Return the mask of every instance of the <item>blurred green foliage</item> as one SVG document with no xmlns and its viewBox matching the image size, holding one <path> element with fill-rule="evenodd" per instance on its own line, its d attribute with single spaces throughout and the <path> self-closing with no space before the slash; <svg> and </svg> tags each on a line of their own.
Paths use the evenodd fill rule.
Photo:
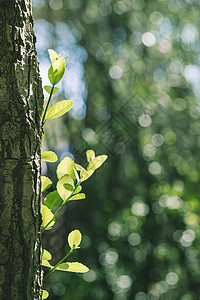
<svg viewBox="0 0 200 300">
<path fill-rule="evenodd" d="M 79 228 L 83 235 L 82 250 L 79 257 L 92 271 L 84 275 L 66 274 L 53 274 L 47 284 L 53 299 L 95 300 L 158 299 L 187 300 L 200 299 L 200 235 L 199 231 L 200 195 L 199 181 L 200 173 L 199 149 L 200 145 L 200 45 L 199 37 L 200 21 L 199 13 L 200 3 L 196 0 L 168 0 L 164 1 L 124 0 L 119 1 L 113 0 L 96 1 L 86 0 L 34 0 L 33 5 L 36 22 L 40 22 L 40 29 L 45 25 L 48 30 L 43 33 L 40 39 L 50 43 L 45 47 L 56 48 L 62 43 L 69 61 L 72 59 L 66 50 L 73 51 L 72 42 L 80 48 L 80 61 L 84 63 L 84 78 L 87 88 L 86 113 L 84 118 L 84 103 L 79 118 L 72 116 L 65 120 L 65 124 L 57 124 L 55 128 L 60 135 L 57 145 L 65 138 L 71 147 L 60 146 L 60 153 L 68 151 L 74 155 L 77 162 L 83 163 L 85 150 L 93 148 L 97 154 L 102 153 L 108 154 L 109 158 L 105 165 L 86 186 L 87 200 L 78 204 L 71 204 L 59 219 L 53 235 L 47 233 L 44 243 L 48 244 L 52 254 L 60 255 L 66 240 L 65 232 Z M 39 56 L 45 53 L 46 49 L 41 42 L 38 46 Z M 71 35 L 65 36 L 63 31 L 70 28 Z M 74 85 L 73 79 L 69 84 Z"/>
</svg>

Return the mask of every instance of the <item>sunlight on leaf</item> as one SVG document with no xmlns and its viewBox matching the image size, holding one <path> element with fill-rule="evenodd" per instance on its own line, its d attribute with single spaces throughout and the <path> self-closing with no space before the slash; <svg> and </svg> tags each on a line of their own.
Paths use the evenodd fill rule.
<svg viewBox="0 0 200 300">
<path fill-rule="evenodd" d="M 92 161 L 95 157 L 95 152 L 92 150 L 88 150 L 86 153 L 87 160 L 88 162 Z"/>
<path fill-rule="evenodd" d="M 79 230 L 75 230 L 71 232 L 68 236 L 68 243 L 71 249 L 73 249 L 77 247 L 78 247 L 81 242 L 81 240 L 82 236 Z"/>
<path fill-rule="evenodd" d="M 73 196 L 69 199 L 70 201 L 73 200 L 81 200 L 86 198 L 85 194 L 83 193 L 79 193 L 81 194 L 77 194 Z"/>
<path fill-rule="evenodd" d="M 43 219 L 42 226 L 43 228 L 49 223 L 54 216 L 54 215 L 48 207 L 44 205 L 42 205 L 42 221 Z M 46 229 L 46 230 L 51 228 L 55 223 L 54 219 L 48 226 Z"/>
<path fill-rule="evenodd" d="M 98 156 L 91 161 L 90 162 L 88 165 L 87 170 L 94 170 L 94 171 L 100 167 L 105 161 L 107 159 L 107 155 L 102 155 Z"/>
<path fill-rule="evenodd" d="M 60 163 L 57 168 L 57 177 L 60 178 L 66 174 L 69 174 L 73 179 L 77 179 L 76 178 L 74 171 L 75 164 L 73 160 L 69 157 L 65 157 Z"/>
<path fill-rule="evenodd" d="M 82 186 L 78 186 L 74 192 L 73 194 L 77 194 L 78 193 L 82 190 Z"/>
<path fill-rule="evenodd" d="M 66 174 L 67 175 L 62 176 L 57 183 L 57 190 L 60 196 L 63 200 L 64 202 L 72 193 L 72 191 L 66 190 L 66 187 L 65 189 L 64 184 L 68 184 L 74 187 L 74 183 L 73 180 L 70 175 Z"/>
<path fill-rule="evenodd" d="M 78 171 L 82 171 L 80 170 L 84 169 L 81 165 L 77 164 L 75 164 L 76 170 Z"/>
<path fill-rule="evenodd" d="M 89 271 L 89 269 L 84 265 L 80 263 L 76 262 L 66 262 L 68 263 L 64 263 L 68 265 L 68 269 L 67 266 L 63 266 L 63 264 L 59 265 L 59 268 L 58 266 L 57 270 L 66 271 L 80 273 L 85 273 Z"/>
<path fill-rule="evenodd" d="M 52 256 L 51 255 L 47 250 L 43 249 L 42 260 L 51 260 Z"/>
<path fill-rule="evenodd" d="M 81 181 L 84 181 L 88 179 L 94 172 L 94 170 L 91 170 L 87 171 L 84 169 L 83 168 L 80 174 L 81 178 Z"/>
<path fill-rule="evenodd" d="M 42 260 L 42 266 L 48 267 L 51 268 L 51 267 L 50 263 L 46 260 Z"/>
<path fill-rule="evenodd" d="M 48 50 L 50 57 L 51 62 L 54 63 L 55 61 L 59 56 L 56 52 L 57 51 L 51 50 L 53 49 L 48 49 Z"/>
<path fill-rule="evenodd" d="M 45 176 L 41 176 L 41 192 L 43 192 L 43 191 L 48 189 L 52 184 L 52 182 L 49 178 Z"/>
<path fill-rule="evenodd" d="M 43 160 L 49 162 L 56 162 L 57 160 L 58 159 L 56 154 L 52 151 L 45 151 L 44 153 L 43 151 L 41 155 L 42 159 Z"/>
<path fill-rule="evenodd" d="M 62 78 L 64 74 L 65 70 L 65 58 L 60 56 L 56 58 L 50 67 L 48 71 L 48 75 L 49 81 L 50 81 L 52 85 L 56 85 Z"/>
<path fill-rule="evenodd" d="M 46 290 L 43 290 L 42 295 L 42 299 L 44 299 L 48 298 L 49 294 Z"/>
<path fill-rule="evenodd" d="M 47 112 L 45 119 L 45 120 L 52 119 L 59 117 L 63 115 L 70 110 L 73 105 L 73 101 L 69 100 L 64 100 L 62 101 L 61 101 L 57 103 L 50 107 L 50 108 Z"/>
</svg>

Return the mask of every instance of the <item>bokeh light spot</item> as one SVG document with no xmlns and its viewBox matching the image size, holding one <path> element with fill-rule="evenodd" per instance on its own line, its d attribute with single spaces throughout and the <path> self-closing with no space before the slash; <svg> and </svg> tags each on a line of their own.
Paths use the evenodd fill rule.
<svg viewBox="0 0 200 300">
<path fill-rule="evenodd" d="M 149 209 L 148 205 L 145 204 L 140 202 L 137 202 L 133 203 L 131 210 L 132 210 L 132 213 L 138 216 L 145 216 L 149 213 Z"/>
<path fill-rule="evenodd" d="M 141 239 L 140 235 L 136 233 L 131 233 L 133 234 L 130 234 L 128 238 L 128 242 L 133 246 L 139 245 L 141 243 Z"/>
<path fill-rule="evenodd" d="M 132 284 L 132 280 L 130 276 L 126 275 L 121 275 L 123 276 L 120 276 L 117 283 L 120 288 L 125 289 L 130 288 Z"/>
<path fill-rule="evenodd" d="M 182 42 L 187 44 L 192 43 L 199 38 L 199 34 L 196 27 L 194 25 L 190 24 L 186 24 L 183 28 L 181 34 L 181 36 Z"/>
<path fill-rule="evenodd" d="M 140 125 L 143 127 L 147 127 L 151 125 L 152 121 L 150 116 L 146 114 L 142 114 L 139 118 L 139 120 L 138 120 Z"/>
<path fill-rule="evenodd" d="M 145 46 L 150 47 L 154 46 L 156 43 L 156 38 L 154 34 L 150 32 L 145 32 L 142 36 L 142 41 Z"/>
<path fill-rule="evenodd" d="M 167 283 L 167 284 L 171 285 L 175 285 L 178 281 L 178 275 L 174 272 L 170 272 L 166 275 L 166 279 L 165 279 Z"/>
<path fill-rule="evenodd" d="M 152 143 L 153 145 L 159 147 L 157 146 L 161 146 L 164 142 L 164 139 L 162 135 L 160 134 L 154 134 L 152 137 Z"/>
<path fill-rule="evenodd" d="M 112 66 L 109 71 L 109 73 L 110 77 L 114 79 L 118 79 L 122 77 L 123 73 L 123 71 L 121 67 L 117 65 L 113 66 Z"/>
<path fill-rule="evenodd" d="M 154 175 L 159 175 L 160 174 L 162 169 L 160 164 L 157 162 L 152 162 L 149 164 L 149 168 L 148 168 L 150 173 Z"/>
<path fill-rule="evenodd" d="M 95 281 L 96 277 L 96 272 L 90 269 L 89 272 L 85 273 L 83 276 L 84 280 L 88 282 L 92 282 Z"/>
<path fill-rule="evenodd" d="M 151 15 L 150 18 L 151 22 L 155 25 L 160 25 L 162 23 L 163 19 L 163 18 L 162 14 L 158 11 L 154 11 Z"/>
</svg>

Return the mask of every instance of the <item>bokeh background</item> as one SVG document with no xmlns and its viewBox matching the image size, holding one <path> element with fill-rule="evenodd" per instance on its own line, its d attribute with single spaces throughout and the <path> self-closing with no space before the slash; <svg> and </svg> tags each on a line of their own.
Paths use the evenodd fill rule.
<svg viewBox="0 0 200 300">
<path fill-rule="evenodd" d="M 56 263 L 68 251 L 67 236 L 72 229 L 79 229 L 83 235 L 82 248 L 71 256 L 70 261 L 80 261 L 89 267 L 90 271 L 83 275 L 65 272 L 56 272 L 46 280 L 45 287 L 50 293 L 49 299 L 68 300 L 154 300 L 158 299 L 175 300 L 187 300 L 200 299 L 200 184 L 200 42 L 199 38 L 200 22 L 200 2 L 196 0 L 66 0 L 33 0 L 33 10 L 35 21 L 35 31 L 37 38 L 37 48 L 43 85 L 48 84 L 47 71 L 50 65 L 47 49 L 51 48 L 64 56 L 68 55 L 66 72 L 60 84 L 60 94 L 54 96 L 54 102 L 65 99 L 74 100 L 74 109 L 64 117 L 54 120 L 45 126 L 44 150 L 54 150 L 59 156 L 59 161 L 67 155 L 74 158 L 76 162 L 85 165 L 85 151 L 92 148 L 98 154 L 107 154 L 109 157 L 105 164 L 85 183 L 83 190 L 87 196 L 87 200 L 71 202 L 59 216 L 54 229 L 44 234 L 43 244 L 53 255 L 52 264 Z M 56 181 L 55 170 L 56 164 L 43 164 L 43 172 Z"/>
</svg>

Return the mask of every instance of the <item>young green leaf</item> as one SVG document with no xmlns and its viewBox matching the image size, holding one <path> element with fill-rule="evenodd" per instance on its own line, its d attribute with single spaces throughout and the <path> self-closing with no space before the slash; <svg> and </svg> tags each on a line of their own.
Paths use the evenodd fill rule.
<svg viewBox="0 0 200 300">
<path fill-rule="evenodd" d="M 43 249 L 42 260 L 51 260 L 52 256 L 51 255 L 47 250 Z"/>
<path fill-rule="evenodd" d="M 46 260 L 42 260 L 42 266 L 48 267 L 51 268 L 51 264 Z"/>
<path fill-rule="evenodd" d="M 50 81 L 52 85 L 56 85 L 62 78 L 64 74 L 65 70 L 65 58 L 60 56 L 58 56 L 54 61 L 50 67 L 48 71 L 48 75 L 49 81 Z"/>
<path fill-rule="evenodd" d="M 57 157 L 57 156 L 54 152 L 50 151 L 46 151 L 41 153 L 42 160 L 49 162 L 56 162 L 58 158 Z"/>
<path fill-rule="evenodd" d="M 82 235 L 81 234 L 79 230 L 75 230 L 71 232 L 68 236 L 68 243 L 70 247 L 72 250 L 77 247 L 78 247 L 81 242 Z"/>
<path fill-rule="evenodd" d="M 88 165 L 87 170 L 94 170 L 94 171 L 100 167 L 105 161 L 107 159 L 107 155 L 102 155 L 98 156 L 91 161 L 90 162 Z"/>
<path fill-rule="evenodd" d="M 92 161 L 95 157 L 95 152 L 92 150 L 88 150 L 86 153 L 87 160 L 88 162 Z"/>
<path fill-rule="evenodd" d="M 79 193 L 81 194 L 77 194 L 69 198 L 71 199 L 68 200 L 72 201 L 70 200 L 81 200 L 86 198 L 85 194 L 83 193 Z"/>
<path fill-rule="evenodd" d="M 53 90 L 52 95 L 58 92 L 59 90 L 60 89 L 56 87 L 52 88 L 54 87 L 48 86 L 44 86 L 44 88 L 48 94 L 50 94 L 52 89 L 53 88 Z"/>
<path fill-rule="evenodd" d="M 59 117 L 63 115 L 70 110 L 73 105 L 73 101 L 69 100 L 64 100 L 62 101 L 61 101 L 55 104 L 51 107 L 50 108 L 47 112 L 45 119 L 45 120 L 52 119 Z"/>
<path fill-rule="evenodd" d="M 75 167 L 77 171 L 82 171 L 80 170 L 84 169 L 81 165 L 77 164 L 75 164 Z"/>
<path fill-rule="evenodd" d="M 48 298 L 49 294 L 46 290 L 43 290 L 42 295 L 42 300 Z"/>
<path fill-rule="evenodd" d="M 42 226 L 43 228 L 52 220 L 52 222 L 47 226 L 45 230 L 51 229 L 51 228 L 55 223 L 55 221 L 53 220 L 51 219 L 54 218 L 54 215 L 48 207 L 44 205 L 42 205 L 42 221 L 43 219 Z"/>
<path fill-rule="evenodd" d="M 82 169 L 80 173 L 81 179 L 81 181 L 84 181 L 88 179 L 94 172 L 94 170 L 90 170 L 86 171 L 85 169 Z"/>
<path fill-rule="evenodd" d="M 85 273 L 89 271 L 89 269 L 84 265 L 80 263 L 76 262 L 69 262 L 61 264 L 56 269 L 58 270 L 65 271 L 80 273 Z M 64 265 L 66 264 L 67 266 Z"/>
<path fill-rule="evenodd" d="M 74 192 L 73 194 L 77 194 L 78 193 L 82 190 L 82 186 L 78 186 Z"/>
<path fill-rule="evenodd" d="M 51 255 L 47 250 L 43 249 L 42 260 L 42 266 L 49 267 L 51 267 L 50 262 L 49 264 L 48 260 L 51 260 L 52 256 L 51 258 Z"/>
<path fill-rule="evenodd" d="M 72 191 L 66 190 L 66 187 L 65 189 L 64 184 L 70 184 L 74 189 L 74 184 L 73 180 L 70 175 L 66 174 L 67 175 L 62 176 L 57 183 L 57 190 L 60 196 L 63 200 L 64 201 L 66 201 L 68 197 L 72 194 Z"/>
<path fill-rule="evenodd" d="M 57 206 L 61 204 L 63 200 L 62 199 L 58 193 L 58 191 L 56 190 L 48 194 L 44 200 L 46 206 L 51 210 L 55 209 Z"/>
<path fill-rule="evenodd" d="M 41 192 L 43 192 L 43 191 L 48 189 L 52 184 L 52 182 L 49 178 L 45 176 L 41 176 Z"/>
<path fill-rule="evenodd" d="M 62 177 L 63 175 L 68 174 L 74 179 L 76 179 L 76 177 L 74 171 L 75 164 L 73 160 L 69 157 L 65 157 L 60 163 L 57 168 L 57 175 L 58 179 Z"/>
<path fill-rule="evenodd" d="M 51 62 L 54 63 L 55 61 L 59 56 L 56 52 L 57 51 L 51 50 L 53 49 L 48 49 L 48 50 L 50 57 Z"/>
</svg>

